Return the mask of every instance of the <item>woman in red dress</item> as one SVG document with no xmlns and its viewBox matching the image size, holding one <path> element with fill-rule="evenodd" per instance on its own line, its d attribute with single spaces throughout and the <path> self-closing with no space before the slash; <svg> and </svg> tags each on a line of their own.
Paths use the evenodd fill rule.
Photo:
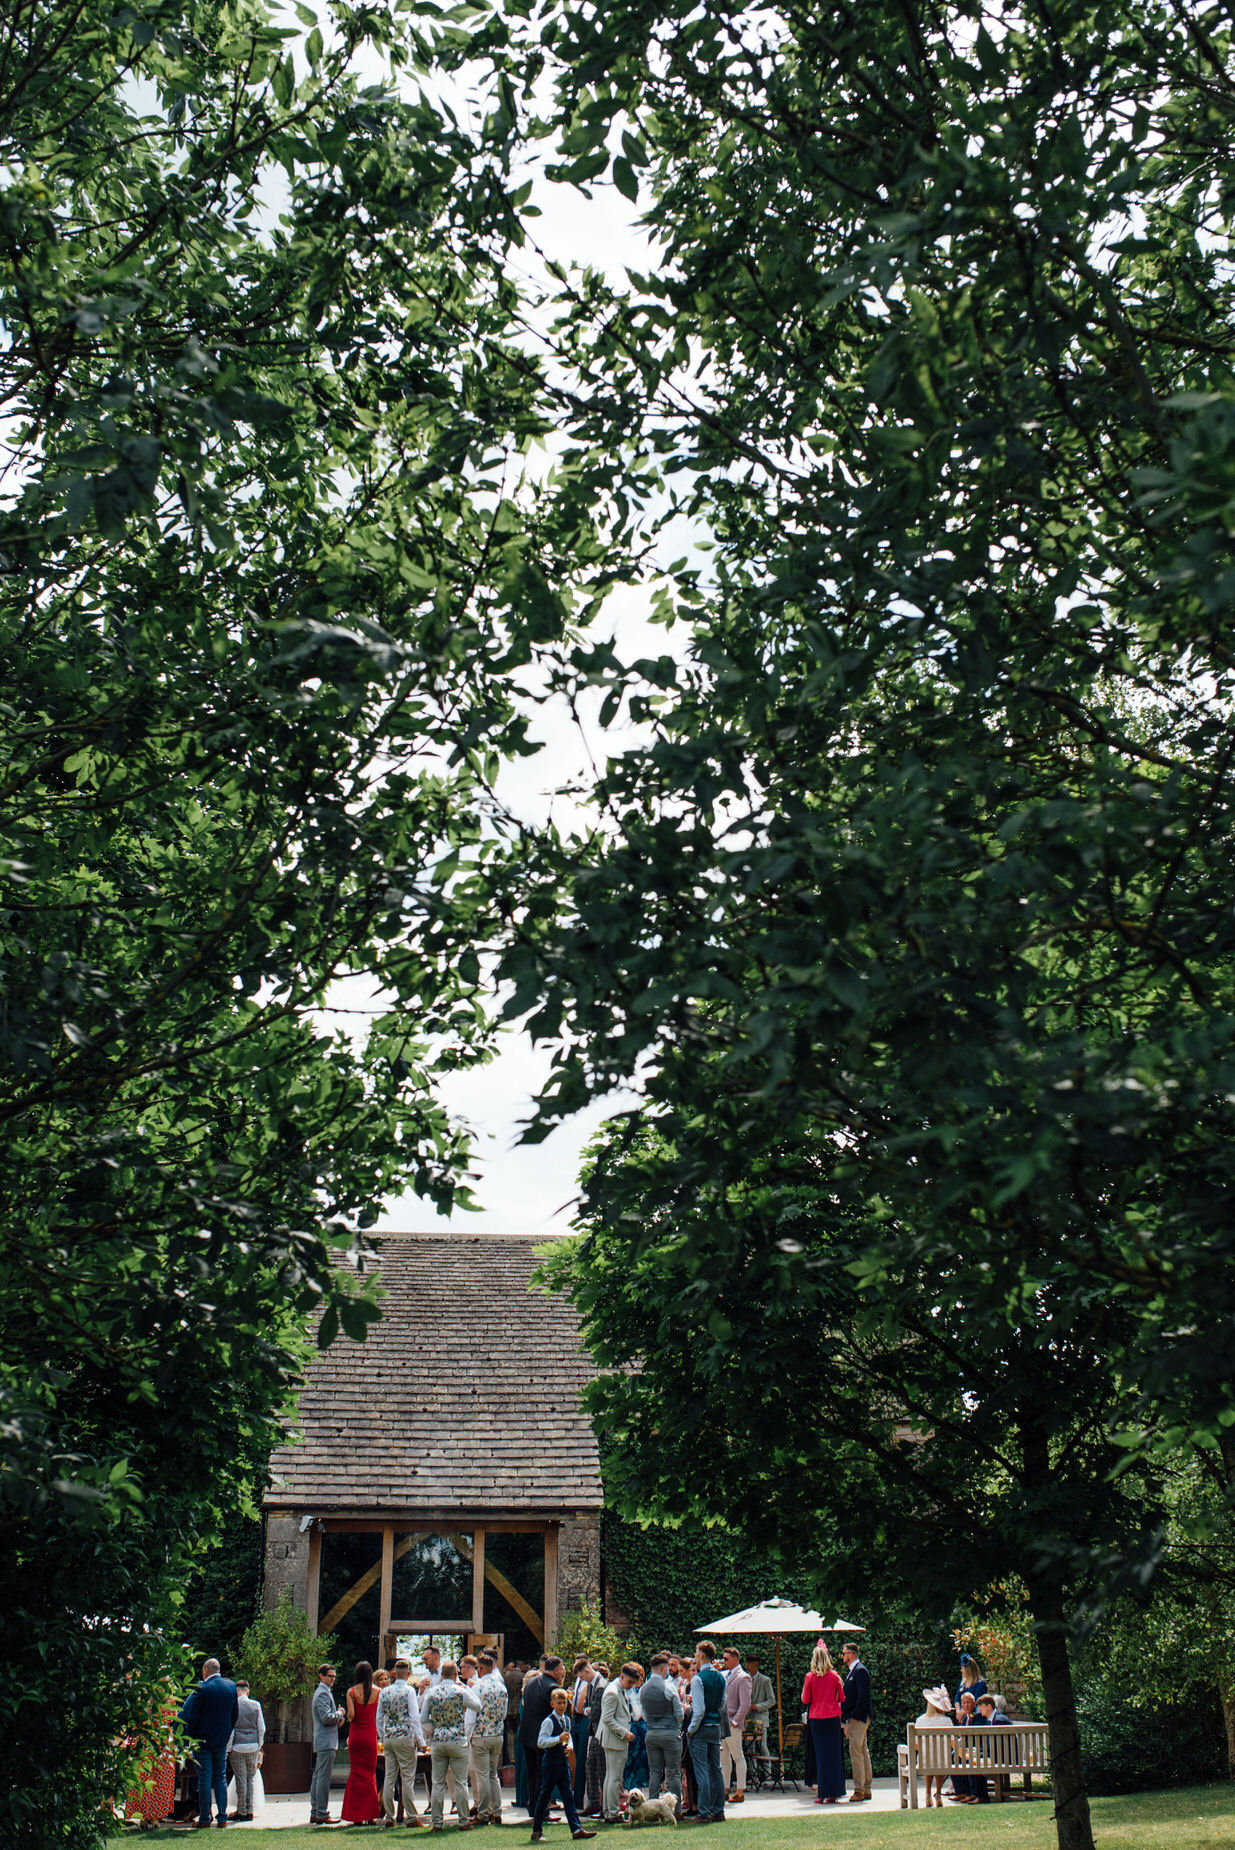
<svg viewBox="0 0 1235 1850">
<path fill-rule="evenodd" d="M 132 1743 L 141 1756 L 137 1769 L 136 1785 L 126 1795 L 125 1817 L 139 1821 L 142 1829 L 161 1822 L 173 1811 L 176 1767 L 173 1730 L 178 1704 L 164 1704 L 161 1714 L 152 1724 L 148 1734 Z"/>
<path fill-rule="evenodd" d="M 349 1727 L 348 1742 L 349 1772 L 341 1810 L 342 1820 L 349 1823 L 367 1823 L 379 1821 L 382 1813 L 375 1777 L 378 1745 L 376 1727 L 376 1716 L 379 1692 L 375 1686 L 373 1668 L 366 1660 L 355 1665 L 356 1684 L 347 1691 L 346 1704 Z"/>
</svg>

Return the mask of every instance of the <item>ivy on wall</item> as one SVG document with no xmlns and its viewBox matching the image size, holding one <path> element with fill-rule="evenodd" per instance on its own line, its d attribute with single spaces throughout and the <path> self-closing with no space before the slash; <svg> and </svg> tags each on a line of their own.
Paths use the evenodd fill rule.
<svg viewBox="0 0 1235 1850">
<path fill-rule="evenodd" d="M 602 1558 L 609 1598 L 640 1642 L 643 1661 L 657 1648 L 691 1649 L 697 1641 L 694 1628 L 776 1595 L 818 1609 L 826 1597 L 826 1570 L 814 1567 L 796 1577 L 752 1555 L 736 1537 L 722 1530 L 700 1531 L 638 1526 L 609 1511 L 604 1515 Z M 896 1744 L 904 1738 L 905 1725 L 923 1711 L 923 1687 L 957 1680 L 956 1649 L 945 1626 L 910 1625 L 902 1618 L 861 1636 L 862 1658 L 871 1672 L 874 1719 L 868 1742 L 876 1776 L 896 1776 Z M 800 1693 L 816 1636 L 783 1637 L 780 1652 L 784 1726 L 801 1720 Z M 739 1640 L 743 1655 L 755 1651 L 769 1675 L 774 1675 L 774 1639 L 750 1635 Z M 869 1622 L 874 1615 L 855 1611 L 842 1614 L 855 1623 Z M 840 1636 L 827 1639 L 839 1663 Z M 825 1603 L 825 1618 L 839 1616 Z"/>
</svg>

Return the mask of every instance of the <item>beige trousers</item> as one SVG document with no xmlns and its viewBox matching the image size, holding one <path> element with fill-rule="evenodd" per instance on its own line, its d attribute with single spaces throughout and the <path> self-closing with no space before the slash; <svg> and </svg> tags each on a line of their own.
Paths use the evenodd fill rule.
<svg viewBox="0 0 1235 1850">
<path fill-rule="evenodd" d="M 502 1811 L 502 1795 L 500 1777 L 502 1759 L 503 1735 L 481 1736 L 473 1734 L 470 1745 L 470 1772 L 480 1822 L 491 1821 L 498 1824 Z"/>
<path fill-rule="evenodd" d="M 413 1792 L 417 1763 L 417 1743 L 413 1737 L 388 1739 L 384 1743 L 385 1773 L 382 1791 L 383 1810 L 387 1820 L 393 1821 L 396 1813 L 395 1793 L 398 1777 L 402 1775 L 404 1812 L 406 1817 L 413 1818 L 417 1816 Z"/>
<path fill-rule="evenodd" d="M 431 1745 L 432 1794 L 431 1805 L 432 1826 L 436 1829 L 442 1827 L 448 1775 L 453 1775 L 455 1802 L 458 1808 L 461 1825 L 470 1822 L 469 1813 L 467 1775 L 469 1752 L 467 1743 L 461 1739 L 444 1741 L 434 1738 Z"/>
<path fill-rule="evenodd" d="M 747 1777 L 741 1730 L 735 1727 L 731 1721 L 729 1734 L 720 1742 L 721 1750 L 722 1775 L 727 1790 L 732 1783 L 739 1790 L 744 1791 Z"/>
<path fill-rule="evenodd" d="M 851 1720 L 844 1725 L 849 1747 L 853 1781 L 855 1790 L 861 1792 L 870 1792 L 872 1783 L 872 1763 L 866 1746 L 869 1722 Z"/>
</svg>

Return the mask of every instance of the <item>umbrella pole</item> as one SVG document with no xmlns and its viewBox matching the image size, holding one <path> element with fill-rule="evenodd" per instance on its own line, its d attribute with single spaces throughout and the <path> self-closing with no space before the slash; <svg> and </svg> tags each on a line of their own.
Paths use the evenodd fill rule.
<svg viewBox="0 0 1235 1850">
<path fill-rule="evenodd" d="M 784 1776 L 783 1727 L 781 1685 L 780 1654 L 780 1639 L 777 1635 L 774 1640 L 775 1650 L 777 1697 L 778 1738 L 778 1753 L 780 1765 L 780 1775 L 783 1782 Z"/>
</svg>

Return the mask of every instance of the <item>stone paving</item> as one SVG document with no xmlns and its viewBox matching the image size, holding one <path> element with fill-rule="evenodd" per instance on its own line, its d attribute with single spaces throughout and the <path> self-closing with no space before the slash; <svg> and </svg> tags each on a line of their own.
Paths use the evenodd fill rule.
<svg viewBox="0 0 1235 1850">
<path fill-rule="evenodd" d="M 785 1792 L 749 1793 L 743 1804 L 730 1807 L 733 1816 L 769 1818 L 808 1814 L 830 1819 L 899 1809 L 897 1780 L 893 1778 L 874 1780 L 872 1801 L 859 1804 L 816 1805 L 811 1789 L 789 1785 Z M 238 1829 L 304 1827 L 308 1820 L 308 1798 L 306 1794 L 270 1796 L 262 1817 L 251 1826 L 234 1826 Z M 528 1828 L 528 1813 L 511 1803 L 504 1813 L 504 1828 Z M 336 1790 L 333 1795 L 332 1815 L 337 1817 L 342 1794 Z M 385 1836 L 380 1827 L 374 1827 L 374 1836 Z"/>
</svg>

